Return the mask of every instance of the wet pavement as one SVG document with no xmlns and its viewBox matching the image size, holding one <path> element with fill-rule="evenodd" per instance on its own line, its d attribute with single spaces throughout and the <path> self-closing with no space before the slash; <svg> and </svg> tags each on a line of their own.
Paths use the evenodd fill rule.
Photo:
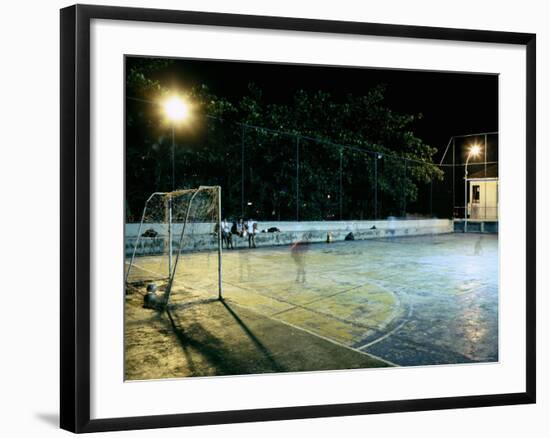
<svg viewBox="0 0 550 438">
<path fill-rule="evenodd" d="M 383 359 L 393 364 L 405 366 L 498 361 L 498 237 L 494 235 L 446 234 L 442 235 L 359 241 L 223 251 L 223 287 L 225 301 L 236 309 L 240 308 L 330 341 Z M 171 302 L 174 306 L 217 297 L 217 254 L 213 252 L 185 254 L 180 260 Z M 158 258 L 148 257 L 137 261 L 143 268 L 152 271 L 163 265 Z M 269 337 L 269 333 L 257 333 L 258 336 Z"/>
</svg>

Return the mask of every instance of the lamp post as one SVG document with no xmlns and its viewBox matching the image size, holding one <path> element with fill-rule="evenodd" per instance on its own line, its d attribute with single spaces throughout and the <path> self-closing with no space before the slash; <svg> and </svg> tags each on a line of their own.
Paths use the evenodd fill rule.
<svg viewBox="0 0 550 438">
<path fill-rule="evenodd" d="M 172 192 L 176 191 L 175 184 L 175 127 L 177 123 L 186 119 L 189 114 L 188 104 L 183 100 L 177 96 L 174 95 L 166 100 L 163 105 L 164 111 L 167 119 L 171 121 L 172 127 L 172 141 L 171 152 L 172 174 Z M 169 204 L 168 231 L 169 255 L 168 265 L 169 271 L 169 276 L 171 276 L 172 270 L 172 253 L 173 249 L 172 234 L 172 193 L 171 193 L 168 200 Z"/>
<path fill-rule="evenodd" d="M 467 233 L 468 217 L 467 189 L 468 183 L 468 165 L 469 161 L 472 156 L 477 157 L 480 152 L 480 146 L 474 143 L 470 148 L 465 165 L 465 172 L 464 195 L 465 214 L 464 229 L 464 233 Z"/>
</svg>

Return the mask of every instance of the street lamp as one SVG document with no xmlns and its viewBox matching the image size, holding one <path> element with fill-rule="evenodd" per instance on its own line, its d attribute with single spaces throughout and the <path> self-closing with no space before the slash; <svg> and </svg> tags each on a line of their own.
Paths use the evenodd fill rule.
<svg viewBox="0 0 550 438">
<path fill-rule="evenodd" d="M 173 96 L 164 101 L 164 109 L 167 116 L 170 120 L 175 121 L 179 121 L 187 118 L 189 113 L 189 109 L 188 104 L 177 96 Z"/>
<path fill-rule="evenodd" d="M 186 120 L 189 116 L 189 106 L 187 102 L 175 95 L 173 95 L 166 100 L 163 104 L 164 112 L 167 118 L 172 124 L 172 191 L 176 190 L 175 189 L 175 127 L 176 123 Z"/>
<path fill-rule="evenodd" d="M 176 95 L 173 95 L 163 102 L 162 106 L 166 117 L 172 124 L 172 146 L 171 150 L 172 166 L 172 191 L 175 191 L 175 127 L 176 123 L 186 120 L 189 116 L 189 106 L 187 102 Z M 172 271 L 172 254 L 173 250 L 172 235 L 172 197 L 170 194 L 169 201 L 168 235 L 169 247 L 169 261 L 168 259 L 169 276 L 170 278 Z"/>
<path fill-rule="evenodd" d="M 474 143 L 470 148 L 467 158 L 465 166 L 465 175 L 464 192 L 465 212 L 464 233 L 468 232 L 467 231 L 468 213 L 467 196 L 468 174 L 468 164 L 471 157 L 477 157 L 481 151 L 481 147 L 478 144 Z"/>
</svg>

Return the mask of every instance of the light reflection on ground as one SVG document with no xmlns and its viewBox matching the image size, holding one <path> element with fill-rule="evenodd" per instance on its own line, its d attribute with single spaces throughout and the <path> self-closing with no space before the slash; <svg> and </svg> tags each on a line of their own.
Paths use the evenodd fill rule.
<svg viewBox="0 0 550 438">
<path fill-rule="evenodd" d="M 239 306 L 339 343 L 375 355 L 400 366 L 498 361 L 498 236 L 451 234 L 446 235 L 359 241 L 239 250 L 223 251 L 223 274 L 224 296 L 229 304 Z M 182 256 L 172 299 L 174 304 L 217 296 L 217 254 L 202 252 Z M 158 258 L 149 257 L 138 260 L 142 267 L 153 270 L 160 266 Z"/>
</svg>

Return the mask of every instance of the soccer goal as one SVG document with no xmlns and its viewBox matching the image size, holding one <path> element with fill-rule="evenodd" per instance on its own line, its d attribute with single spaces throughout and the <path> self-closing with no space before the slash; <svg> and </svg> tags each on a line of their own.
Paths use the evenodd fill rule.
<svg viewBox="0 0 550 438">
<path fill-rule="evenodd" d="M 169 304 L 169 300 L 176 290 L 187 296 L 200 297 L 204 292 L 215 293 L 220 299 L 222 294 L 221 279 L 221 190 L 220 186 L 202 186 L 196 189 L 179 190 L 171 192 L 155 192 L 146 200 L 140 222 L 126 225 L 125 236 L 126 265 L 125 278 L 126 287 L 137 287 L 155 284 L 163 294 L 165 304 Z"/>
</svg>

